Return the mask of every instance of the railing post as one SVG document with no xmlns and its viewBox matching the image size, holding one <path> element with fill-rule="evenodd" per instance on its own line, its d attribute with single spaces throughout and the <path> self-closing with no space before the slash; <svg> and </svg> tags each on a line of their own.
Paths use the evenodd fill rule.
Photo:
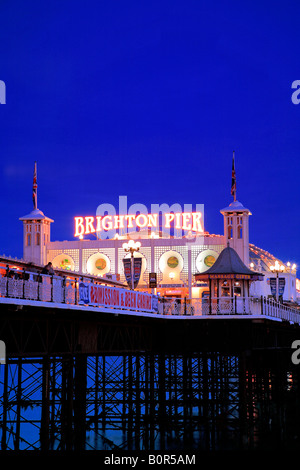
<svg viewBox="0 0 300 470">
<path fill-rule="evenodd" d="M 263 315 L 264 314 L 263 309 L 263 296 L 261 296 L 261 315 Z"/>
<path fill-rule="evenodd" d="M 212 295 L 211 282 L 211 278 L 209 278 L 209 313 L 211 316 L 212 312 L 212 301 L 211 299 Z"/>
<path fill-rule="evenodd" d="M 163 295 L 163 316 L 165 313 L 165 299 Z"/>
<path fill-rule="evenodd" d="M 184 299 L 184 315 L 186 315 L 186 307 L 187 309 L 186 300 L 186 296 Z"/>
<path fill-rule="evenodd" d="M 42 277 L 41 273 L 39 273 L 37 279 L 38 284 L 37 293 L 37 299 L 39 302 L 40 298 L 40 285 L 42 282 Z"/>
<path fill-rule="evenodd" d="M 78 289 L 77 285 L 78 283 L 76 279 L 75 280 L 75 305 L 79 304 L 78 303 L 77 295 L 78 293 Z"/>
<path fill-rule="evenodd" d="M 63 284 L 62 282 L 63 290 L 63 303 L 66 303 L 66 279 L 64 275 L 63 277 Z"/>
<path fill-rule="evenodd" d="M 25 268 L 23 268 L 23 277 L 22 275 L 23 284 L 22 288 L 23 294 L 23 299 L 25 299 Z"/>
<path fill-rule="evenodd" d="M 51 276 L 51 301 L 52 303 L 54 298 L 53 291 L 53 273 Z"/>
<path fill-rule="evenodd" d="M 235 314 L 237 314 L 237 296 L 235 295 L 234 297 L 235 301 L 234 299 L 235 307 Z"/>
<path fill-rule="evenodd" d="M 8 297 L 8 286 L 9 282 L 8 284 L 9 276 L 9 267 L 7 264 L 6 269 L 6 297 Z"/>
</svg>

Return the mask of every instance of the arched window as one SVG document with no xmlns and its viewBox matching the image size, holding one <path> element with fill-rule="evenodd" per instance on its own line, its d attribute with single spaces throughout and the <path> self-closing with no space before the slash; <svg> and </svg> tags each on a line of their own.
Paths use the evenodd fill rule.
<svg viewBox="0 0 300 470">
<path fill-rule="evenodd" d="M 36 234 L 36 245 L 39 246 L 40 244 L 40 234 L 38 231 Z"/>
<path fill-rule="evenodd" d="M 26 246 L 30 246 L 31 244 L 31 234 L 29 234 L 31 233 L 27 234 L 26 239 Z"/>
<path fill-rule="evenodd" d="M 243 231 L 242 226 L 238 226 L 238 239 L 242 239 L 243 236 L 242 231 Z"/>
<path fill-rule="evenodd" d="M 228 227 L 228 239 L 232 239 L 232 227 L 230 224 Z"/>
</svg>

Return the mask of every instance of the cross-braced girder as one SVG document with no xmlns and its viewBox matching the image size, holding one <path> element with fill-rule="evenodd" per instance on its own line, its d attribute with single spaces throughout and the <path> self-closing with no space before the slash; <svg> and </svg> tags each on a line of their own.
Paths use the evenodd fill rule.
<svg viewBox="0 0 300 470">
<path fill-rule="evenodd" d="M 204 352 L 187 354 L 141 353 L 136 354 L 95 355 L 75 354 L 34 358 L 8 357 L 5 365 L 0 365 L 0 426 L 1 450 L 71 450 L 75 449 L 172 450 L 205 450 L 225 448 L 256 448 L 281 427 L 280 432 L 289 433 L 288 425 L 296 418 L 282 405 L 288 399 L 297 404 L 298 371 L 290 371 L 281 361 L 263 363 L 244 354 L 234 355 Z"/>
</svg>

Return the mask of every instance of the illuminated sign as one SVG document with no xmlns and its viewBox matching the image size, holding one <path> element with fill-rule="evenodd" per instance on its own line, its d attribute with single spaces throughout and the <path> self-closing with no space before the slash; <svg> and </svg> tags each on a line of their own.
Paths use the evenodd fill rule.
<svg viewBox="0 0 300 470">
<path fill-rule="evenodd" d="M 158 308 L 157 297 L 151 294 L 112 287 L 92 284 L 86 284 L 82 282 L 79 287 L 79 303 L 82 303 L 90 305 L 124 309 L 130 309 L 149 312 L 157 311 Z"/>
<path fill-rule="evenodd" d="M 140 229 L 153 228 L 159 230 L 160 226 L 159 214 L 140 214 L 117 215 L 93 216 L 88 216 L 84 217 L 80 216 L 74 218 L 75 222 L 75 237 L 112 230 L 123 229 L 126 227 L 132 228 L 135 226 Z M 204 230 L 201 212 L 183 212 L 179 213 L 166 213 L 162 214 L 162 226 L 167 229 L 170 229 L 172 225 L 175 229 L 194 232 L 203 234 Z"/>
<path fill-rule="evenodd" d="M 149 274 L 149 288 L 156 288 L 157 286 L 157 274 L 156 272 L 152 272 L 150 273 Z"/>
<path fill-rule="evenodd" d="M 254 273 L 250 275 L 246 274 L 222 274 L 224 273 L 214 274 L 207 273 L 203 272 L 205 273 L 196 273 L 195 276 L 196 280 L 205 280 L 210 278 L 211 279 L 240 279 L 263 280 L 263 275 L 261 274 Z"/>
<path fill-rule="evenodd" d="M 213 279 L 251 279 L 251 276 L 246 274 L 209 274 L 210 278 Z"/>
</svg>

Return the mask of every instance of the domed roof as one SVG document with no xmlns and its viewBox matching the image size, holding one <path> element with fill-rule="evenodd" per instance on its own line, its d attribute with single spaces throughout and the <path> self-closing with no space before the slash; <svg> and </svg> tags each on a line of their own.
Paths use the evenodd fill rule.
<svg viewBox="0 0 300 470">
<path fill-rule="evenodd" d="M 263 271 L 271 272 L 270 266 L 272 266 L 275 264 L 276 260 L 278 261 L 280 265 L 285 265 L 287 264 L 267 251 L 256 246 L 250 243 L 249 244 L 249 255 L 250 261 L 257 265 Z"/>
<path fill-rule="evenodd" d="M 34 209 L 32 212 L 27 215 L 20 218 L 18 219 L 21 220 L 46 220 L 52 222 L 53 222 L 53 220 L 45 216 L 43 212 L 42 211 L 38 209 Z"/>
<path fill-rule="evenodd" d="M 235 250 L 228 245 L 226 248 L 224 248 L 215 262 L 208 270 L 200 274 L 198 273 L 194 276 L 197 278 L 203 277 L 208 277 L 211 275 L 244 275 L 251 276 L 251 278 L 262 279 L 263 275 L 254 271 L 249 269 L 243 262 Z"/>
<path fill-rule="evenodd" d="M 253 271 L 248 268 L 243 262 L 235 250 L 229 246 L 225 247 L 215 262 L 206 272 L 206 274 L 237 274 L 253 274 Z"/>
<path fill-rule="evenodd" d="M 249 215 L 252 215 L 249 209 L 245 208 L 240 202 L 236 200 L 237 201 L 233 201 L 229 206 L 225 208 L 220 211 L 221 213 L 226 212 L 248 212 Z"/>
</svg>

